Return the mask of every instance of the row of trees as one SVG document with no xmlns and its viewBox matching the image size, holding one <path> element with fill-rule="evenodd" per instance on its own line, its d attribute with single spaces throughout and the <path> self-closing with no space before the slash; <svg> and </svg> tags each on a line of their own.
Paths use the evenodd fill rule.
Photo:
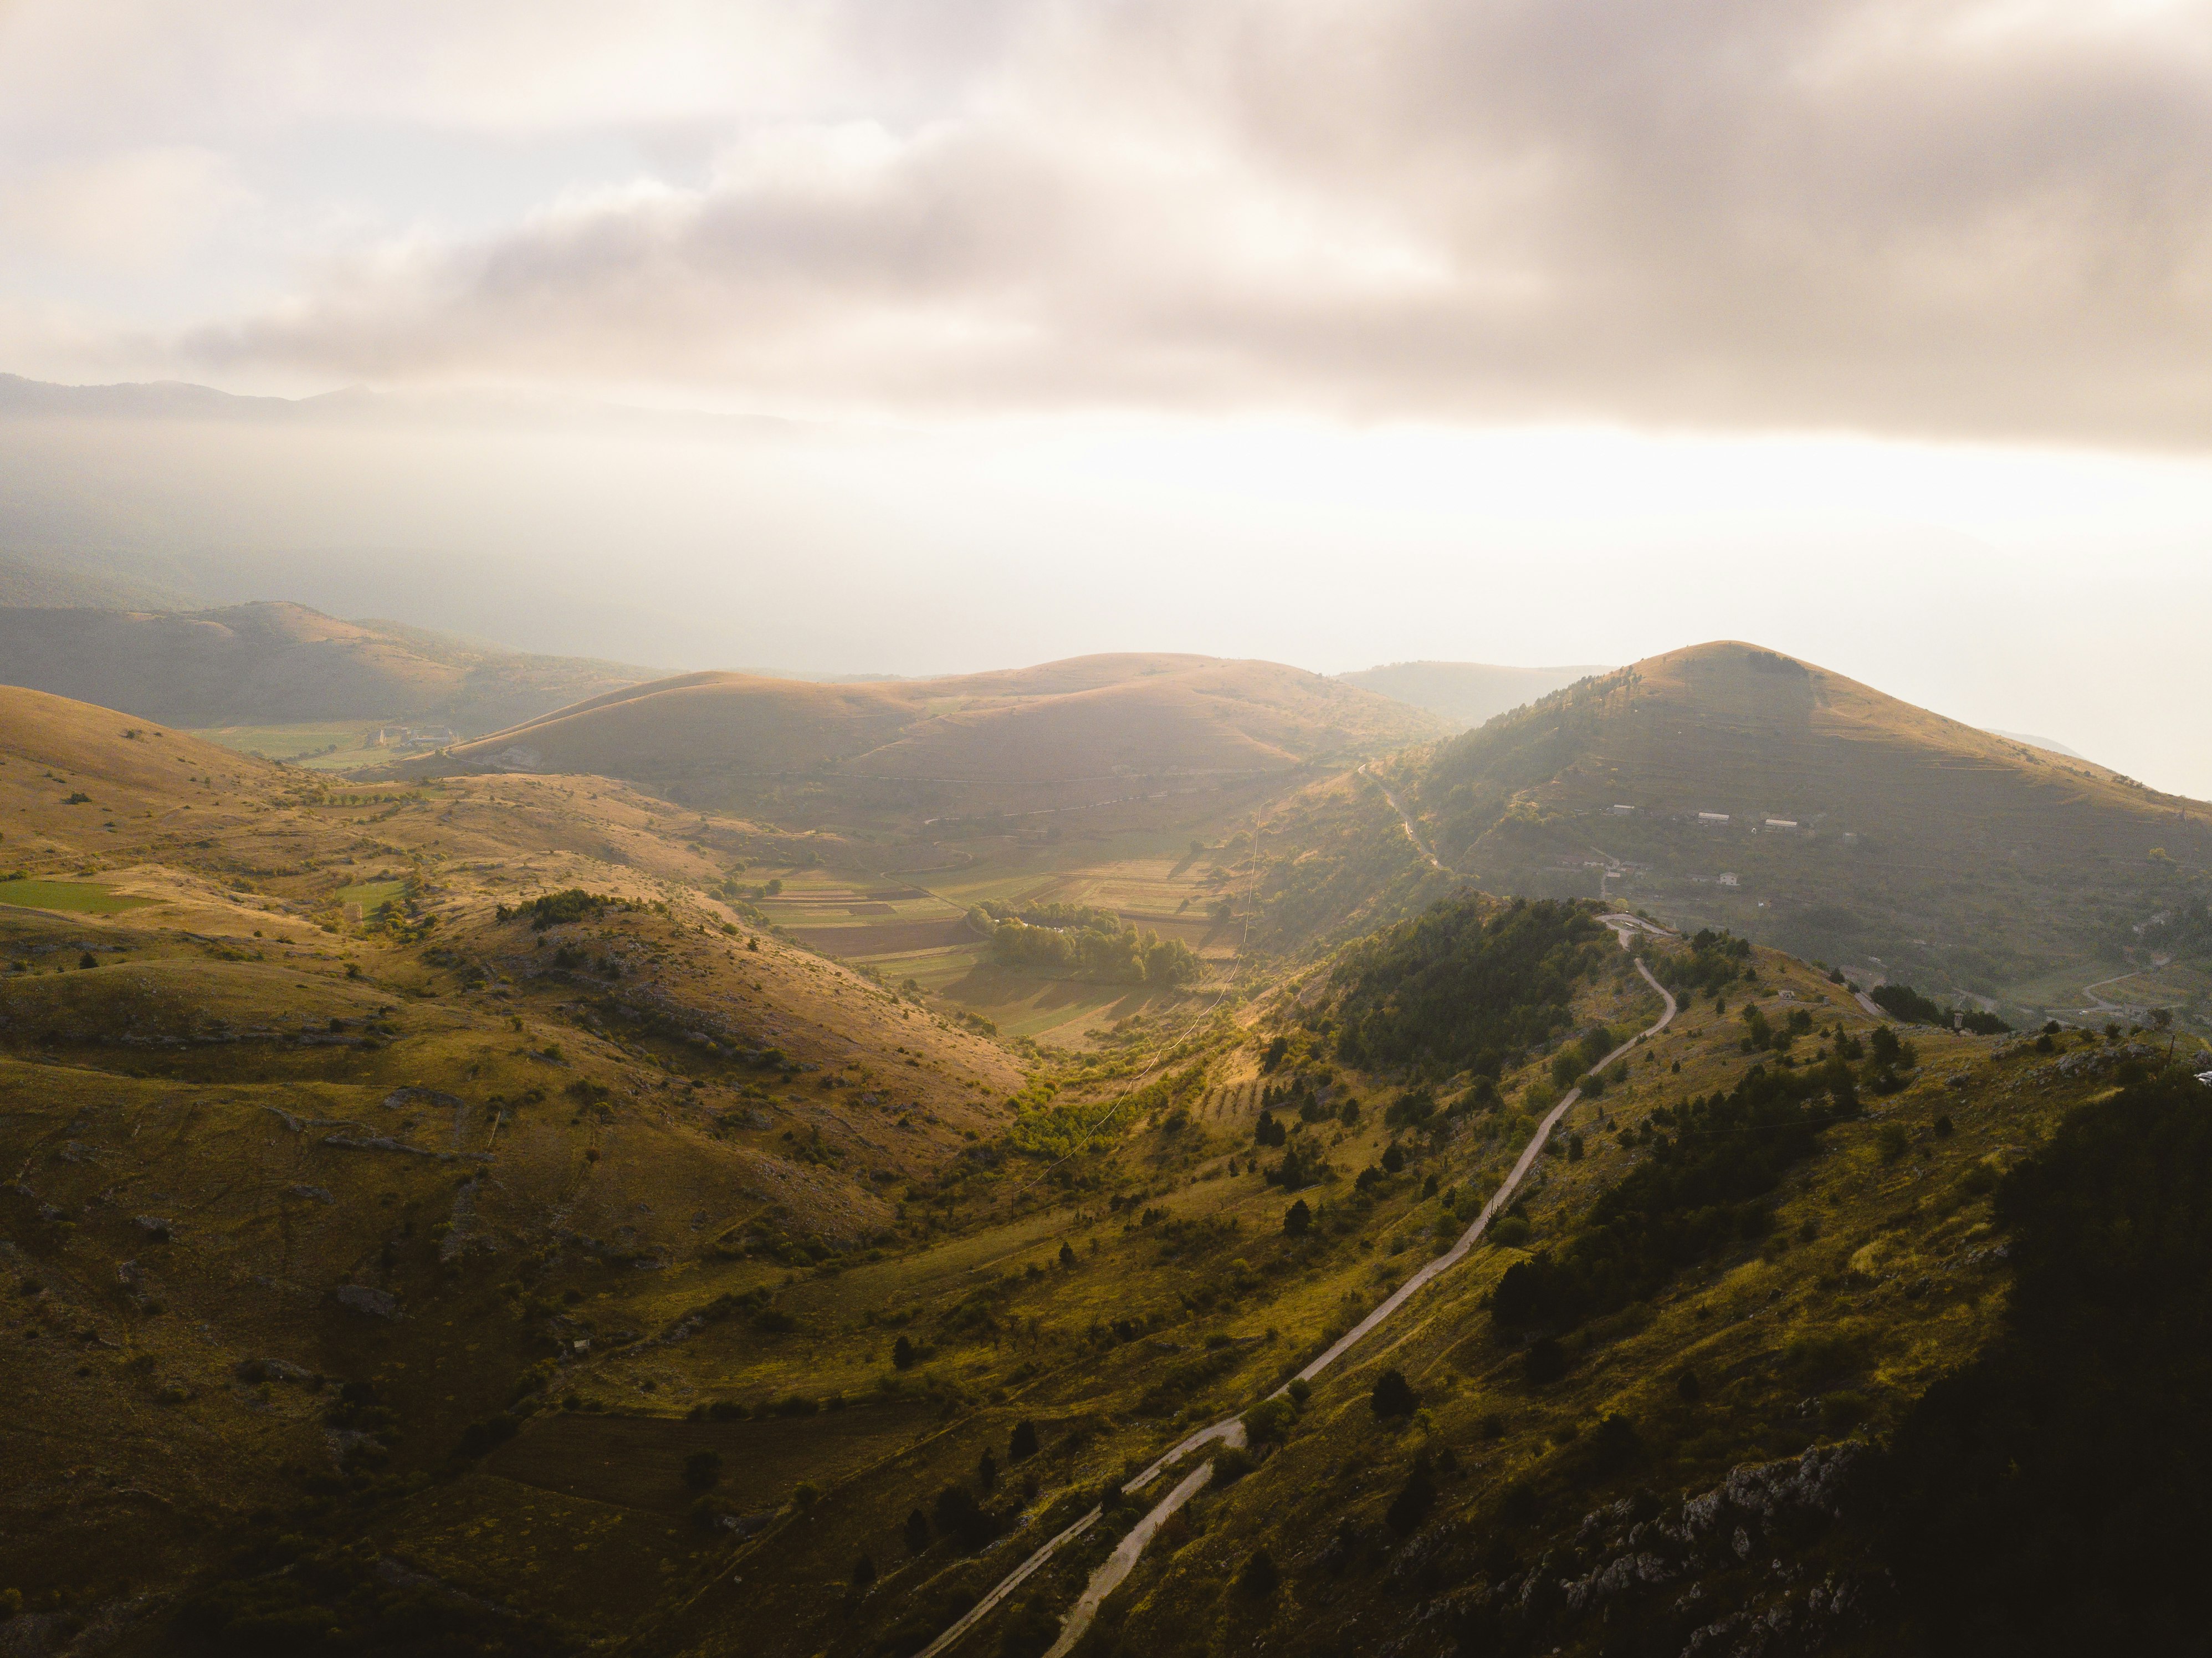
<svg viewBox="0 0 2212 1658">
<path fill-rule="evenodd" d="M 1109 915 L 1106 926 L 1054 926 L 1033 925 L 1016 918 L 990 923 L 994 959 L 1000 965 L 1108 983 L 1178 985 L 1197 979 L 1204 970 L 1200 957 L 1178 940 L 1163 939 L 1150 931 L 1123 926 Z"/>
</svg>

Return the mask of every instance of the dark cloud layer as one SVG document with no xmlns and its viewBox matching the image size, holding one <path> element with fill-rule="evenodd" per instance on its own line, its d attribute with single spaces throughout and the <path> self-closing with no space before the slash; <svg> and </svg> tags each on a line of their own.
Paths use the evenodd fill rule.
<svg viewBox="0 0 2212 1658">
<path fill-rule="evenodd" d="M 1957 0 L 1499 0 L 1257 3 L 1055 5 L 979 33 L 991 61 L 963 64 L 942 107 L 874 122 L 865 110 L 744 124 L 704 185 L 637 188 L 566 203 L 471 244 L 416 244 L 329 273 L 283 307 L 191 332 L 181 355 L 213 370 L 273 363 L 376 380 L 481 376 L 698 385 L 797 404 L 946 410 L 1299 407 L 1356 416 L 1499 419 L 1567 417 L 2201 446 L 2212 422 L 2212 17 L 2203 7 L 1972 4 Z"/>
</svg>

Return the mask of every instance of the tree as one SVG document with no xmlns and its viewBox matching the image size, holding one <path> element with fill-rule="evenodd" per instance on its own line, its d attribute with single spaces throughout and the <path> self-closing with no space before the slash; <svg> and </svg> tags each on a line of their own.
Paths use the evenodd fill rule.
<svg viewBox="0 0 2212 1658">
<path fill-rule="evenodd" d="M 1387 1173 L 1395 1174 L 1401 1171 L 1405 1165 L 1406 1155 L 1401 1147 L 1395 1142 L 1385 1148 L 1381 1158 L 1382 1167 Z"/>
<path fill-rule="evenodd" d="M 722 1465 L 721 1454 L 710 1449 L 693 1453 L 685 1459 L 683 1476 L 685 1485 L 695 1491 L 708 1491 L 719 1483 Z"/>
<path fill-rule="evenodd" d="M 1374 1383 L 1370 1400 L 1375 1415 L 1381 1419 L 1409 1418 L 1419 1406 L 1418 1396 L 1401 1370 L 1394 1368 L 1383 1371 Z"/>
<path fill-rule="evenodd" d="M 895 1341 L 891 1355 L 892 1363 L 896 1369 L 902 1371 L 911 1368 L 917 1361 L 919 1356 L 915 1345 L 906 1334 L 901 1334 Z"/>
<path fill-rule="evenodd" d="M 1009 1462 L 1018 1464 L 1036 1455 L 1039 1448 L 1037 1434 L 1033 1421 L 1024 1419 L 1015 1425 L 1010 1436 Z"/>
<path fill-rule="evenodd" d="M 1437 1493 L 1427 1453 L 1418 1454 L 1406 1482 L 1386 1509 L 1385 1522 L 1401 1537 L 1415 1531 L 1434 1506 Z"/>
<path fill-rule="evenodd" d="M 1073 1269 L 1078 1264 L 1078 1258 L 1070 1243 L 1064 1241 L 1058 1253 L 1059 1264 L 1064 1268 Z"/>
<path fill-rule="evenodd" d="M 918 1555 L 928 1547 L 931 1533 L 929 1519 L 917 1508 L 910 1513 L 903 1525 L 903 1540 L 909 1553 Z"/>
<path fill-rule="evenodd" d="M 1530 1383 L 1541 1386 L 1560 1380 L 1569 1367 L 1567 1355 L 1558 1341 L 1546 1335 L 1531 1344 L 1523 1358 L 1524 1375 Z"/>
<path fill-rule="evenodd" d="M 1279 1573 L 1265 1546 L 1255 1550 L 1248 1558 L 1239 1574 L 1236 1586 L 1238 1593 L 1251 1598 L 1262 1598 L 1273 1593 L 1279 1582 Z"/>
<path fill-rule="evenodd" d="M 851 1580 L 854 1589 L 865 1590 L 876 1582 L 877 1570 L 871 1556 L 864 1552 L 858 1557 L 852 1570 Z"/>
<path fill-rule="evenodd" d="M 1299 1198 L 1290 1207 L 1284 1217 L 1283 1228 L 1285 1234 L 1293 1237 L 1303 1237 L 1310 1232 L 1312 1222 L 1311 1212 L 1305 1200 Z"/>
<path fill-rule="evenodd" d="M 978 1467 L 977 1484 L 987 1496 L 995 1490 L 999 1476 L 998 1463 L 987 1448 L 981 1454 Z"/>
</svg>

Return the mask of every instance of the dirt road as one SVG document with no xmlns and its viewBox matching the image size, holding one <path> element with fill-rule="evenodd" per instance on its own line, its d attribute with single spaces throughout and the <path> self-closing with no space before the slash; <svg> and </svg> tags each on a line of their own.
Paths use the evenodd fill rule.
<svg viewBox="0 0 2212 1658">
<path fill-rule="evenodd" d="M 1297 1373 L 1297 1379 L 1311 1382 L 1394 1315 L 1421 1289 L 1465 1259 L 1530 1171 L 1554 1131 L 1581 1096 L 1579 1086 L 1565 1096 L 1543 1118 L 1504 1181 L 1450 1249 L 1425 1264 L 1354 1327 Z M 1210 1459 L 1188 1473 L 1130 1533 L 1095 1574 L 1072 1610 L 1047 1658 L 1062 1658 L 1083 1636 L 1104 1599 L 1128 1576 L 1161 1524 L 1209 1481 L 1213 1467 Z M 1088 1529 L 1103 1512 L 1096 1508 L 1035 1552 L 957 1622 L 916 1657 L 938 1658 L 1066 1544 Z M 1241 1415 L 1224 1418 L 1182 1442 L 1123 1485 L 1124 1492 L 1139 1492 L 1169 1467 L 1211 1442 L 1243 1446 L 1244 1433 Z M 1657 1022 L 1599 1060 L 1597 1069 L 1626 1055 L 1639 1042 L 1664 1030 L 1677 1015 L 1677 1001 L 1638 959 L 1636 969 L 1662 998 L 1665 1009 Z M 1615 930 L 1625 951 L 1639 928 L 1663 934 L 1663 930 L 1625 914 Z M 1408 821 L 1407 832 L 1421 846 Z"/>
</svg>

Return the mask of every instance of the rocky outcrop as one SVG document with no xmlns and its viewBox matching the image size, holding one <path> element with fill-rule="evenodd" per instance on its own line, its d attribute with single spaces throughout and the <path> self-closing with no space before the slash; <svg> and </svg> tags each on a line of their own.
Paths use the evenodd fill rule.
<svg viewBox="0 0 2212 1658">
<path fill-rule="evenodd" d="M 1869 1625 L 1890 1600 L 1887 1578 L 1855 1547 L 1831 1548 L 1832 1540 L 1873 1503 L 1881 1456 L 1865 1442 L 1853 1441 L 1814 1448 L 1799 1457 L 1735 1468 L 1717 1485 L 1670 1504 L 1642 1493 L 1586 1514 L 1572 1540 L 1543 1556 L 1532 1568 L 1477 1589 L 1457 1608 L 1474 1646 L 1507 1635 L 1542 1649 L 1599 1626 L 1640 1630 L 1638 1651 L 1679 1653 L 1682 1658 L 1804 1658 Z"/>
</svg>

